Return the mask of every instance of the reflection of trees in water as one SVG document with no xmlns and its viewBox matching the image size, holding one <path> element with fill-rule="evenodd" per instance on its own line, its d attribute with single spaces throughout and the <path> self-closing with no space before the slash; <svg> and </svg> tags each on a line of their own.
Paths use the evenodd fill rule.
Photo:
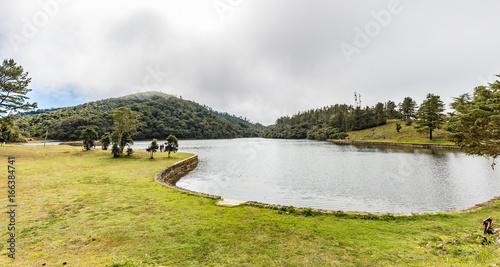
<svg viewBox="0 0 500 267">
<path fill-rule="evenodd" d="M 200 188 L 206 187 L 230 198 L 267 202 L 298 206 L 314 206 L 331 209 L 354 209 L 362 211 L 421 212 L 443 211 L 449 209 L 461 209 L 474 205 L 478 194 L 483 194 L 488 182 L 496 177 L 485 172 L 490 170 L 488 162 L 472 160 L 463 153 L 454 151 L 401 147 L 385 147 L 342 145 L 325 142 L 298 140 L 271 140 L 263 139 L 265 148 L 253 157 L 246 150 L 255 147 L 252 140 L 237 139 L 235 140 L 199 141 L 185 141 L 189 151 L 200 155 L 200 162 L 196 170 L 183 179 L 198 179 Z M 232 159 L 239 162 L 238 169 L 227 168 Z M 499 180 L 492 188 L 500 188 L 500 178 Z M 207 143 L 211 144 L 210 149 L 205 149 Z M 244 149 L 239 153 L 240 146 Z"/>
</svg>

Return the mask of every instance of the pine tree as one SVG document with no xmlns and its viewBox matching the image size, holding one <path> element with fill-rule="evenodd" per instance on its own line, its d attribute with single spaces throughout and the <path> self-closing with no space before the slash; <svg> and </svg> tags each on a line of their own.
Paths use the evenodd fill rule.
<svg viewBox="0 0 500 267">
<path fill-rule="evenodd" d="M 468 154 L 479 155 L 493 158 L 493 167 L 495 164 L 495 160 L 500 154 L 500 80 L 485 86 L 479 86 L 475 88 L 473 98 L 468 94 L 463 94 L 456 98 L 452 105 L 456 112 L 452 117 L 452 126 L 450 127 L 454 132 L 450 138 Z"/>
<path fill-rule="evenodd" d="M 29 110 L 37 107 L 37 103 L 31 103 L 25 101 L 29 99 L 26 95 L 33 90 L 27 88 L 32 79 L 28 77 L 28 72 L 24 72 L 23 67 L 16 64 L 13 59 L 8 60 L 4 60 L 2 65 L 0 65 L 0 115 L 3 119 L 8 116 L 13 112 L 20 110 Z"/>
<path fill-rule="evenodd" d="M 444 122 L 444 113 L 445 107 L 444 103 L 440 100 L 440 96 L 429 93 L 426 98 L 420 106 L 416 114 L 417 121 L 416 119 L 417 126 L 415 127 L 421 131 L 429 131 L 429 138 L 431 141 L 433 137 L 432 134 L 435 129 L 439 129 Z"/>
<path fill-rule="evenodd" d="M 407 122 L 413 120 L 411 119 L 415 117 L 415 110 L 417 106 L 417 103 L 410 97 L 405 97 L 402 103 L 400 103 L 400 111 L 403 117 L 403 119 L 407 121 Z"/>
</svg>

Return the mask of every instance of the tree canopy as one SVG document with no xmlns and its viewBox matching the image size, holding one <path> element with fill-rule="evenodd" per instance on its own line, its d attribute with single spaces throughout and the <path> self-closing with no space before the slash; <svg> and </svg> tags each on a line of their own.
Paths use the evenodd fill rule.
<svg viewBox="0 0 500 267">
<path fill-rule="evenodd" d="M 494 158 L 493 165 L 495 164 L 495 160 L 500 154 L 500 80 L 485 86 L 479 86 L 475 88 L 472 98 L 469 94 L 463 94 L 453 100 L 452 107 L 457 111 L 452 114 L 452 128 L 454 132 L 450 138 L 459 145 L 461 149 L 470 154 L 486 156 Z"/>
<path fill-rule="evenodd" d="M 417 107 L 417 103 L 410 97 L 405 97 L 401 104 L 399 105 L 400 111 L 404 120 L 408 121 L 414 118 L 415 118 L 415 111 Z"/>
<path fill-rule="evenodd" d="M 346 131 L 355 130 L 360 130 L 385 124 L 388 116 L 395 117 L 397 112 L 394 109 L 393 102 L 389 100 L 388 104 L 378 103 L 373 107 L 366 106 L 364 109 L 358 106 L 354 107 L 352 105 L 338 104 L 330 106 L 297 113 L 291 117 L 285 116 L 278 118 L 275 125 L 265 130 L 263 136 L 269 138 L 302 139 L 306 138 L 315 140 L 336 139 L 343 139 L 347 136 Z"/>
<path fill-rule="evenodd" d="M 139 126 L 138 115 L 132 112 L 129 108 L 125 107 L 121 107 L 114 111 L 112 116 L 114 121 L 114 131 L 111 136 L 112 142 L 117 144 L 119 148 L 119 154 L 122 154 L 125 147 L 133 144 L 132 136 L 136 131 Z"/>
<path fill-rule="evenodd" d="M 109 133 L 105 133 L 101 138 L 100 140 L 102 147 L 103 150 L 107 150 L 107 149 L 111 143 L 112 142 L 111 138 L 111 134 Z"/>
<path fill-rule="evenodd" d="M 100 137 L 114 130 L 113 112 L 121 107 L 126 107 L 133 111 L 138 113 L 141 125 L 132 137 L 136 140 L 157 139 L 164 138 L 165 133 L 174 135 L 179 138 L 202 139 L 234 138 L 239 137 L 258 137 L 262 132 L 264 128 L 261 124 L 254 124 L 240 117 L 217 112 L 208 107 L 200 105 L 192 101 L 180 99 L 176 97 L 156 92 L 148 94 L 143 93 L 91 102 L 76 106 L 41 112 L 28 112 L 19 116 L 18 124 L 22 134 L 27 137 L 42 137 L 48 128 L 48 138 L 58 140 L 78 140 L 80 131 L 91 125 L 95 126 Z"/>
<path fill-rule="evenodd" d="M 5 142 L 22 142 L 24 139 L 20 132 L 19 126 L 12 114 L 18 111 L 24 111 L 36 108 L 38 103 L 29 103 L 27 95 L 32 90 L 27 87 L 32 79 L 28 77 L 28 72 L 25 72 L 22 66 L 18 66 L 16 62 L 12 59 L 5 59 L 0 67 L 0 141 Z"/>
<path fill-rule="evenodd" d="M 28 86 L 32 79 L 28 77 L 28 72 L 25 72 L 22 66 L 18 66 L 16 62 L 12 59 L 5 59 L 0 67 L 0 116 L 3 118 L 18 110 L 29 110 L 37 107 L 37 103 L 30 103 L 25 101 L 30 98 L 26 96 L 32 90 L 28 88 Z"/>
<path fill-rule="evenodd" d="M 429 93 L 426 98 L 420 106 L 416 114 L 416 118 L 417 128 L 421 131 L 429 131 L 429 139 L 432 140 L 432 134 L 435 129 L 439 129 L 444 122 L 444 116 L 445 104 L 441 101 L 440 96 Z"/>
<path fill-rule="evenodd" d="M 166 140 L 167 141 L 165 144 L 165 151 L 168 152 L 168 157 L 170 157 L 170 153 L 173 152 L 173 153 L 177 152 L 178 148 L 178 140 L 175 136 L 171 135 L 169 135 Z"/>
<path fill-rule="evenodd" d="M 98 135 L 94 128 L 92 127 L 87 127 L 87 128 L 83 130 L 81 134 L 81 138 L 83 141 L 83 145 L 85 150 L 89 150 L 94 146 L 94 142 L 98 139 Z"/>
<path fill-rule="evenodd" d="M 146 151 L 151 153 L 151 157 L 149 158 L 153 159 L 153 156 L 156 151 L 157 153 L 157 151 L 159 147 L 158 143 L 157 145 L 157 140 L 155 139 L 153 139 L 152 143 L 150 145 L 146 150 Z"/>
</svg>

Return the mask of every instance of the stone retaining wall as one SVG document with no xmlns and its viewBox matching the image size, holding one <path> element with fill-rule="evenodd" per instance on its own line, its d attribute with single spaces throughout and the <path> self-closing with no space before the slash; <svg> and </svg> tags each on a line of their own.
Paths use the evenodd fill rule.
<svg viewBox="0 0 500 267">
<path fill-rule="evenodd" d="M 176 186 L 176 182 L 178 181 L 196 167 L 199 161 L 197 155 L 193 156 L 185 159 L 175 163 L 165 169 L 159 173 L 155 177 L 158 182 L 166 184 L 172 186 Z"/>
<path fill-rule="evenodd" d="M 178 190 L 197 195 L 218 199 L 222 197 L 213 195 L 197 192 L 178 187 L 176 185 L 177 182 L 191 171 L 196 168 L 199 161 L 197 155 L 193 156 L 185 159 L 175 163 L 172 165 L 166 168 L 156 175 L 155 178 L 156 181 L 172 188 L 178 189 Z"/>
<path fill-rule="evenodd" d="M 455 150 L 459 150 L 459 147 L 455 145 L 448 145 L 426 144 L 421 144 L 405 143 L 383 142 L 374 142 L 364 141 L 344 140 L 340 140 L 328 139 L 327 141 L 339 144 L 363 145 L 380 146 L 389 146 L 402 147 L 417 148 L 434 149 Z"/>
</svg>

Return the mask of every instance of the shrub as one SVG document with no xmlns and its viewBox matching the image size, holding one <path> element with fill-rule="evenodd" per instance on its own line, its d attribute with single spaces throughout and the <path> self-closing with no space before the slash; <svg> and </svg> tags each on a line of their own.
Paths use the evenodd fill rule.
<svg viewBox="0 0 500 267">
<path fill-rule="evenodd" d="M 306 217 L 314 215 L 313 214 L 312 210 L 311 208 L 307 208 L 303 210 L 302 211 L 302 215 L 306 216 Z"/>
<path fill-rule="evenodd" d="M 131 156 L 134 152 L 132 148 L 128 147 L 127 152 L 127 156 Z"/>
<path fill-rule="evenodd" d="M 119 147 L 117 143 L 113 143 L 112 148 L 112 153 L 114 158 L 116 158 L 120 156 L 120 151 Z"/>
</svg>

